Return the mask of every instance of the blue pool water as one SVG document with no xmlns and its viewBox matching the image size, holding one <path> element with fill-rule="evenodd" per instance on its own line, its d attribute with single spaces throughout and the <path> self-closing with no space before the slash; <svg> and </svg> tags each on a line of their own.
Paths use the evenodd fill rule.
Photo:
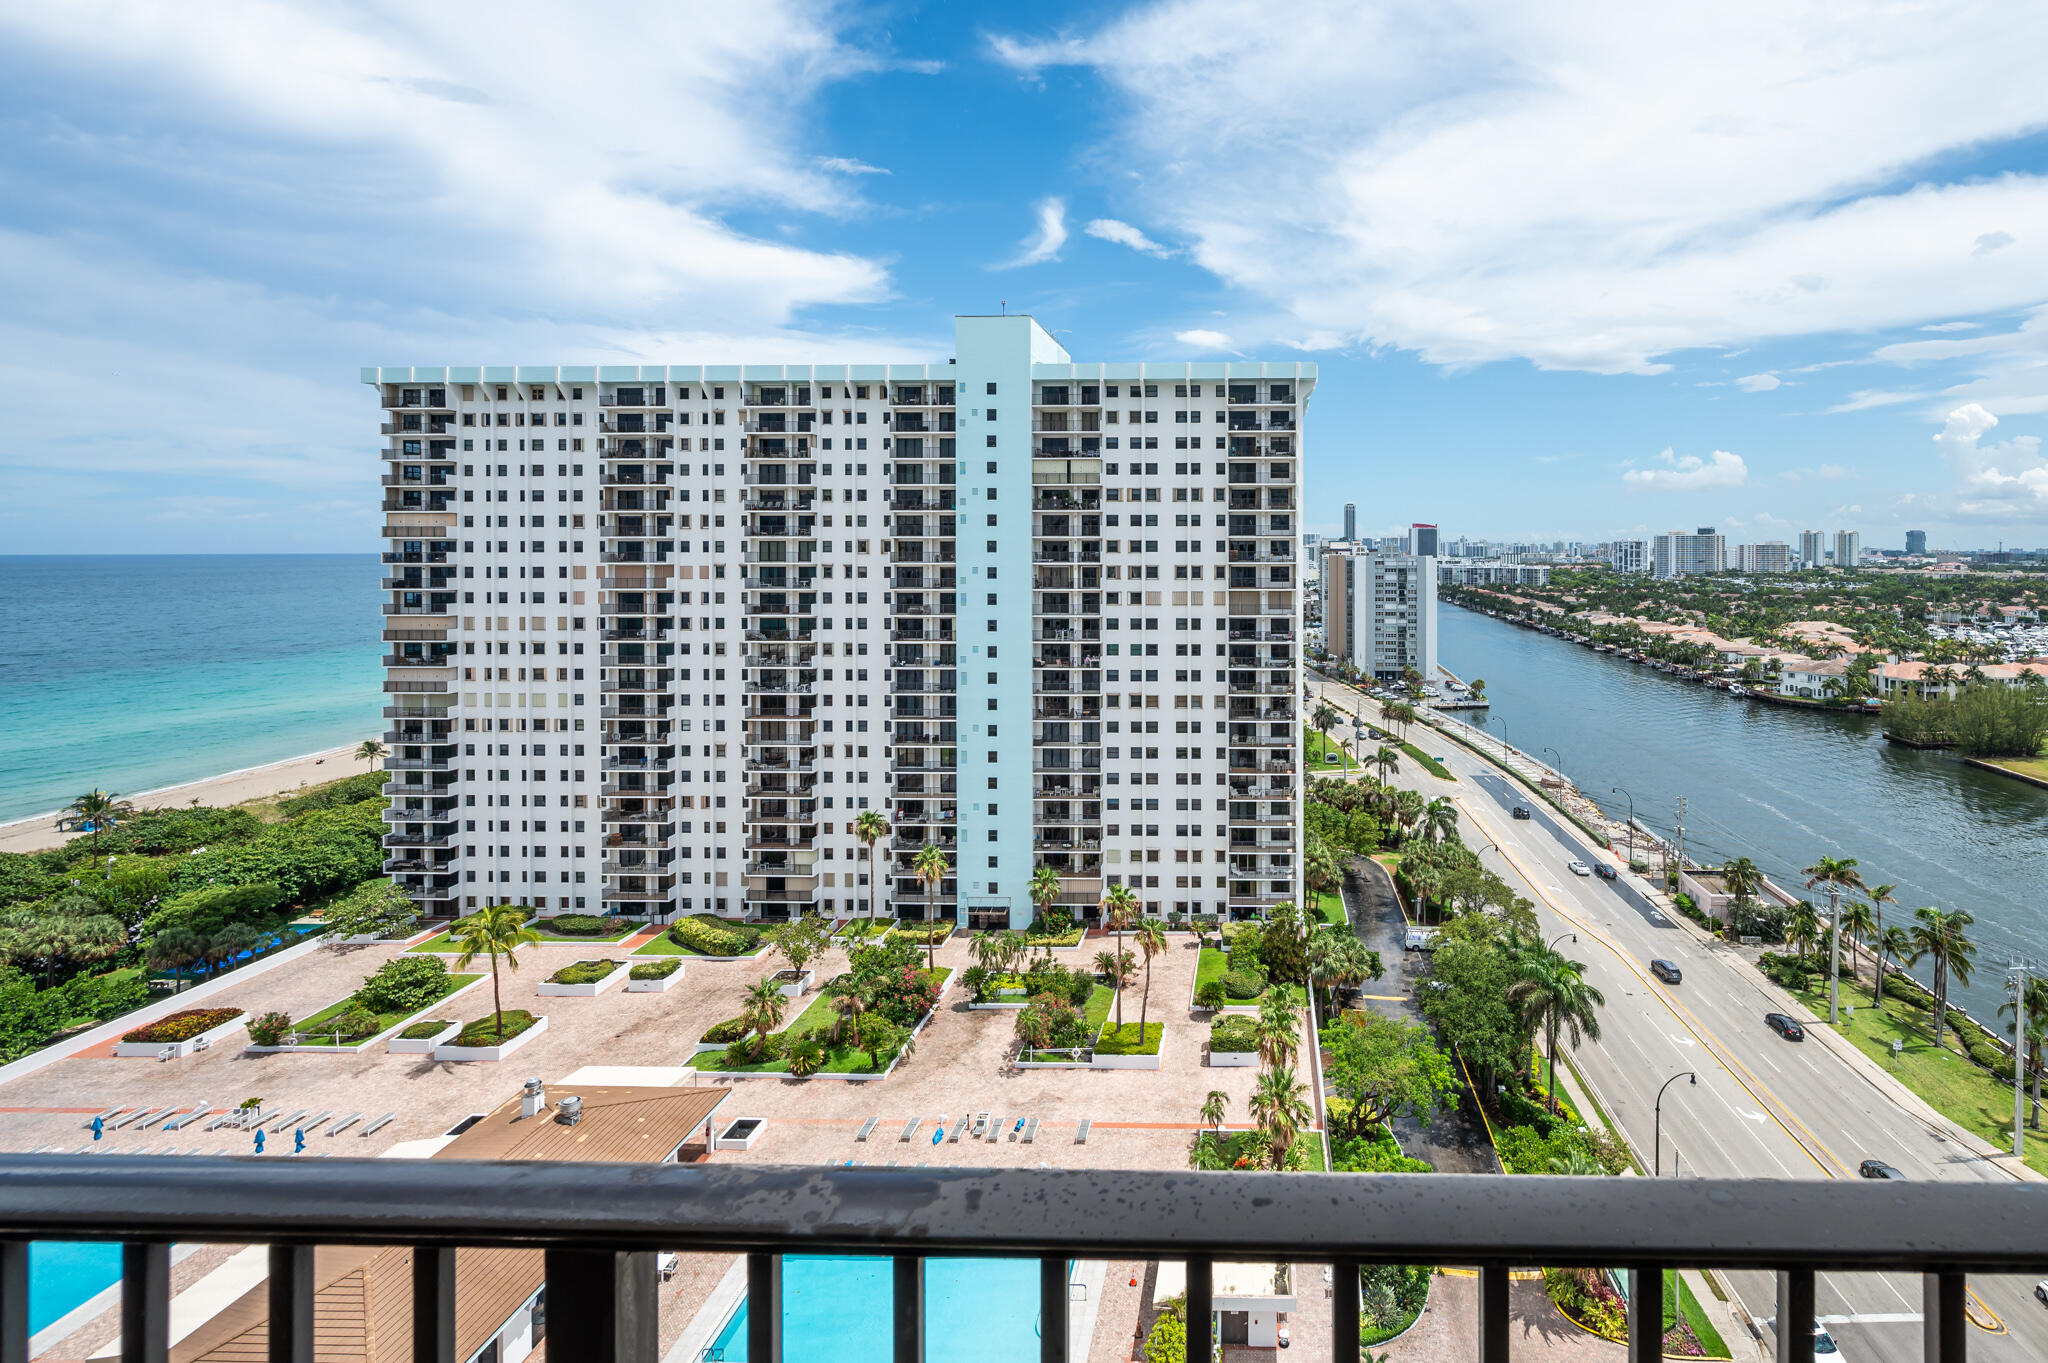
<svg viewBox="0 0 2048 1363">
<path fill-rule="evenodd" d="M 931 1259 L 926 1262 L 926 1356 L 936 1359 L 972 1359 L 974 1363 L 1031 1363 L 1038 1358 L 1038 1263 L 1028 1259 Z M 891 1356 L 892 1263 L 888 1258 L 862 1257 L 787 1256 L 783 1261 L 785 1363 L 887 1363 Z M 747 1309 L 744 1299 L 717 1337 L 706 1357 L 719 1363 L 747 1363 Z"/>
<path fill-rule="evenodd" d="M 32 1242 L 30 1249 L 29 1329 L 33 1335 L 120 1280 L 121 1247 L 116 1243 Z"/>
</svg>

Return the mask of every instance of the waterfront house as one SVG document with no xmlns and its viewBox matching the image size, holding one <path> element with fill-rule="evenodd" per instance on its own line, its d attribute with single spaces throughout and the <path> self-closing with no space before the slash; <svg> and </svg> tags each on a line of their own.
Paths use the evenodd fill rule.
<svg viewBox="0 0 2048 1363">
<path fill-rule="evenodd" d="M 1786 659 L 1783 665 L 1777 688 L 1778 694 L 1801 699 L 1825 699 L 1840 694 L 1845 685 L 1849 664 L 1846 660 Z"/>
</svg>

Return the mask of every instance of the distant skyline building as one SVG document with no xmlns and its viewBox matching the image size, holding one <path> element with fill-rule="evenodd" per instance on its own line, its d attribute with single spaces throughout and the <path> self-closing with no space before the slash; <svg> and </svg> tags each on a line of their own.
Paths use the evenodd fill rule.
<svg viewBox="0 0 2048 1363">
<path fill-rule="evenodd" d="M 1666 579 L 1698 574 L 1719 573 L 1727 570 L 1725 538 L 1712 527 L 1699 527 L 1692 533 L 1676 530 L 1656 536 L 1652 543 L 1652 566 L 1655 577 Z"/>
<path fill-rule="evenodd" d="M 1616 573 L 1643 574 L 1651 571 L 1650 542 L 1639 539 L 1615 540 L 1610 551 L 1610 560 Z"/>
<path fill-rule="evenodd" d="M 1343 524 L 1343 538 L 1348 541 L 1355 541 L 1357 537 L 1356 532 L 1356 503 L 1346 503 L 1344 507 Z"/>
<path fill-rule="evenodd" d="M 1860 533 L 1852 531 L 1838 531 L 1835 536 L 1835 563 L 1837 567 L 1854 569 L 1860 563 Z"/>
<path fill-rule="evenodd" d="M 1925 530 L 1908 530 L 1905 536 L 1905 553 L 1910 556 L 1924 556 L 1927 551 L 1927 536 Z"/>
<path fill-rule="evenodd" d="M 1824 566 L 1825 558 L 1825 537 L 1820 531 L 1804 531 L 1799 534 L 1799 560 L 1803 568 L 1812 569 Z"/>
<path fill-rule="evenodd" d="M 1742 573 L 1785 573 L 1791 571 L 1792 554 L 1789 546 L 1782 542 L 1770 541 L 1737 546 L 1735 568 Z"/>
<path fill-rule="evenodd" d="M 1419 557 L 1434 558 L 1438 556 L 1438 528 L 1435 524 L 1415 523 L 1411 526 L 1411 537 L 1410 552 Z"/>
<path fill-rule="evenodd" d="M 1349 552 L 1334 549 L 1325 552 L 1322 571 L 1322 595 L 1326 651 L 1382 679 L 1398 679 L 1412 666 L 1428 678 L 1435 675 L 1437 664 L 1437 575 L 1435 561 L 1417 555 L 1387 551 Z"/>
</svg>

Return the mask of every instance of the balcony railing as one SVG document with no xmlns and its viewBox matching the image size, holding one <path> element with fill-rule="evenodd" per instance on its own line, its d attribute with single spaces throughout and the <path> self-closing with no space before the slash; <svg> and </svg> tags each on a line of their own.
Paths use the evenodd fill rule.
<svg viewBox="0 0 2048 1363">
<path fill-rule="evenodd" d="M 1662 1354 L 1665 1269 L 1691 1267 L 1775 1272 L 1780 1359 L 1812 1359 L 1817 1272 L 1919 1273 L 1927 1363 L 1962 1363 L 1971 1333 L 1969 1273 L 2037 1273 L 2048 1260 L 2048 1186 L 2005 1182 L 1892 1183 L 1416 1175 L 1389 1176 L 1070 1169 L 918 1169 L 327 1159 L 21 1155 L 0 1157 L 0 1257 L 8 1299 L 0 1357 L 27 1357 L 29 1313 L 12 1307 L 25 1293 L 30 1239 L 120 1241 L 125 1358 L 169 1356 L 172 1242 L 268 1244 L 269 1358 L 313 1363 L 323 1322 L 314 1257 L 318 1244 L 411 1247 L 413 1357 L 423 1363 L 456 1360 L 457 1246 L 542 1250 L 549 1341 L 573 1341 L 579 1360 L 650 1363 L 659 1357 L 660 1253 L 745 1254 L 748 1358 L 777 1363 L 784 1357 L 783 1255 L 864 1255 L 891 1259 L 893 1356 L 926 1357 L 923 1263 L 929 1257 L 1036 1258 L 1040 1363 L 1068 1362 L 1071 1259 L 1185 1261 L 1188 1362 L 1213 1363 L 1216 1262 L 1328 1263 L 1328 1307 L 1306 1292 L 1300 1311 L 1328 1310 L 1334 1363 L 1360 1359 L 1359 1270 L 1373 1263 L 1476 1267 L 1477 1357 L 1503 1363 L 1511 1354 L 1511 1271 L 1527 1265 L 1621 1270 L 1629 1286 L 1629 1359 L 1652 1363 Z"/>
</svg>

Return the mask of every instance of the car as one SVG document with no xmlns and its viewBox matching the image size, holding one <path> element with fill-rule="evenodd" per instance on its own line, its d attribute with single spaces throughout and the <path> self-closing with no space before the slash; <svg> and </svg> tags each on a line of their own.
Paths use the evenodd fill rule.
<svg viewBox="0 0 2048 1363">
<path fill-rule="evenodd" d="M 1517 820 L 1528 820 L 1532 818 L 1531 810 L 1523 806 L 1517 805 L 1512 809 L 1512 817 Z"/>
<path fill-rule="evenodd" d="M 1618 878 L 1615 868 L 1607 864 L 1595 862 L 1593 866 L 1593 873 L 1599 878 L 1612 881 Z"/>
<path fill-rule="evenodd" d="M 1838 1346 L 1817 1317 L 1813 1327 L 1813 1352 L 1817 1355 L 1831 1355 L 1839 1353 Z"/>
<path fill-rule="evenodd" d="M 1412 926 L 1407 929 L 1404 939 L 1404 950 L 1412 950 L 1433 951 L 1436 928 Z"/>
<path fill-rule="evenodd" d="M 1344 757 L 1339 753 L 1326 751 L 1323 756 L 1324 763 L 1337 764 L 1342 762 Z"/>
<path fill-rule="evenodd" d="M 2037 1282 L 2033 1290 L 2034 1295 L 2044 1306 L 2048 1306 L 2048 1280 Z"/>
<path fill-rule="evenodd" d="M 1657 957 L 1649 962 L 1649 969 L 1654 976 L 1666 984 L 1678 984 L 1682 982 L 1682 971 L 1674 963 Z"/>
<path fill-rule="evenodd" d="M 1905 1176 L 1893 1166 L 1876 1159 L 1863 1159 L 1859 1165 L 1858 1172 L 1860 1177 L 1868 1179 L 1905 1180 Z"/>
<path fill-rule="evenodd" d="M 1765 1014 L 1765 1020 L 1768 1026 L 1789 1041 L 1804 1041 L 1804 1030 L 1800 1023 L 1789 1015 L 1774 1012 Z"/>
<path fill-rule="evenodd" d="M 1568 863 L 1567 869 L 1574 875 L 1584 877 L 1592 875 L 1591 868 L 1582 861 L 1575 860 Z"/>
</svg>

